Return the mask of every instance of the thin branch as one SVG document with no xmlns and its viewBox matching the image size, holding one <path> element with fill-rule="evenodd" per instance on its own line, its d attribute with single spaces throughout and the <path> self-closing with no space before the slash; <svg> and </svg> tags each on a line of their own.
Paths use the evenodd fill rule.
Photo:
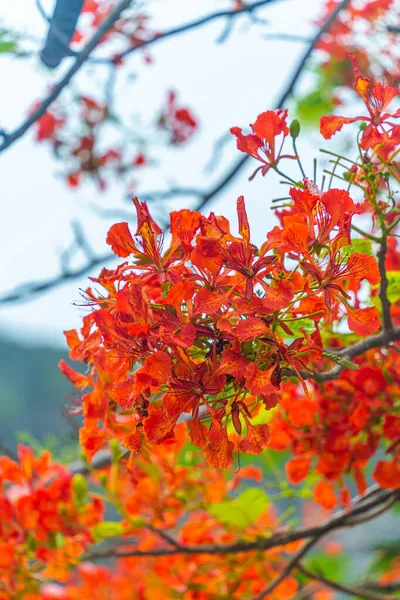
<svg viewBox="0 0 400 600">
<path fill-rule="evenodd" d="M 360 587 L 361 589 L 374 590 L 381 593 L 395 593 L 400 591 L 400 582 L 399 580 L 391 582 L 383 583 L 368 580 L 364 581 Z"/>
<path fill-rule="evenodd" d="M 332 589 L 351 596 L 362 598 L 366 600 L 388 600 L 388 597 L 383 595 L 379 595 L 369 591 L 363 587 L 355 586 L 348 584 L 339 583 L 328 578 L 321 574 L 318 574 L 311 571 L 302 564 L 297 564 L 297 569 L 309 579 L 313 579 L 322 583 Z"/>
<path fill-rule="evenodd" d="M 379 295 L 382 307 L 383 325 L 385 330 L 390 331 L 393 329 L 393 324 L 391 316 L 391 304 L 388 298 L 387 293 L 389 284 L 387 278 L 385 262 L 386 262 L 387 246 L 387 238 L 383 236 L 377 255 L 378 257 L 378 262 L 380 277 L 380 286 Z"/>
<path fill-rule="evenodd" d="M 106 33 L 111 29 L 120 16 L 131 4 L 132 0 L 121 0 L 114 9 L 102 23 L 91 39 L 83 49 L 76 57 L 75 61 L 71 67 L 55 86 L 49 94 L 43 101 L 36 110 L 31 113 L 20 126 L 13 131 L 6 134 L 2 144 L 0 144 L 0 153 L 4 151 L 23 135 L 33 124 L 45 114 L 50 105 L 54 102 L 84 64 L 92 52 L 101 41 Z"/>
<path fill-rule="evenodd" d="M 184 548 L 181 544 L 170 535 L 166 532 L 162 530 L 151 525 L 147 525 L 146 527 L 153 533 L 154 533 L 160 537 L 175 549 L 180 550 Z"/>
<path fill-rule="evenodd" d="M 269 41 L 275 41 L 277 40 L 282 41 L 302 43 L 310 43 L 312 40 L 308 37 L 282 32 L 278 32 L 276 33 L 267 33 L 262 35 L 262 38 Z"/>
<path fill-rule="evenodd" d="M 350 360 L 366 352 L 371 349 L 383 347 L 389 345 L 391 342 L 400 341 L 400 327 L 397 327 L 390 330 L 384 330 L 375 335 L 370 336 L 346 348 L 337 351 L 338 356 Z M 314 372 L 310 374 L 306 372 L 300 372 L 304 378 L 310 378 L 320 383 L 336 379 L 344 369 L 344 367 L 338 364 L 329 371 L 321 372 Z"/>
<path fill-rule="evenodd" d="M 107 468 L 110 466 L 112 457 L 111 456 L 111 452 L 108 450 L 100 450 L 94 457 L 91 463 L 85 462 L 81 460 L 77 460 L 73 462 L 69 465 L 69 471 L 73 474 L 80 474 L 85 476 L 89 476 L 92 472 Z M 126 455 L 130 452 L 126 449 L 124 453 L 121 449 L 122 455 L 122 460 Z"/>
<path fill-rule="evenodd" d="M 117 550 L 119 549 L 91 551 L 84 555 L 84 560 L 93 560 L 109 558 L 168 556 L 182 554 L 186 555 L 207 554 L 218 554 L 223 555 L 234 554 L 238 552 L 264 551 L 273 548 L 286 545 L 294 541 L 305 539 L 312 541 L 334 530 L 355 526 L 351 518 L 370 513 L 373 509 L 387 503 L 389 499 L 397 497 L 399 490 L 387 491 L 374 487 L 365 494 L 364 499 L 353 501 L 353 508 L 347 511 L 341 510 L 333 514 L 329 519 L 315 526 L 294 531 L 278 532 L 273 535 L 253 541 L 241 541 L 224 545 L 215 544 L 194 546 L 181 545 L 177 548 L 158 548 L 145 551 L 135 549 Z"/>
<path fill-rule="evenodd" d="M 194 21 L 176 27 L 159 34 L 149 40 L 145 40 L 121 53 L 120 56 L 124 57 L 134 53 L 145 47 L 152 45 L 158 42 L 177 35 L 200 27 L 208 23 L 224 18 L 232 19 L 243 14 L 249 14 L 258 9 L 281 0 L 259 0 L 258 2 L 250 3 L 235 11 L 229 10 L 220 11 L 213 13 Z"/>
<path fill-rule="evenodd" d="M 342 0 L 313 38 L 300 60 L 287 85 L 276 103 L 274 108 L 282 108 L 293 93 L 301 75 L 315 47 L 320 39 L 336 20 L 340 12 L 346 8 L 349 0 Z M 0 304 L 28 301 L 38 293 L 58 287 L 66 283 L 66 278 L 62 275 L 37 283 L 33 282 L 19 287 L 0 297 Z M 200 211 L 220 194 L 239 174 L 250 158 L 247 154 L 236 161 L 216 185 L 206 192 L 191 190 L 191 195 L 197 196 L 199 201 L 194 209 Z M 96 266 L 116 257 L 110 253 L 91 261 L 68 275 L 68 281 L 76 277 L 80 277 L 90 272 Z M 186 26 L 192 28 L 221 16 L 226 16 L 226 12 L 216 13 Z M 18 138 L 25 132 L 34 121 L 33 116 L 39 111 L 35 111 L 28 124 L 20 128 Z M 253 10 L 273 0 L 264 0 L 251 5 Z M 182 27 L 163 34 L 163 38 L 173 35 L 182 31 Z M 160 197 L 169 197 L 174 194 L 171 189 L 167 191 L 158 193 Z M 9 135 L 0 148 L 0 153 L 6 143 L 10 146 Z M 46 102 L 44 112 L 54 99 Z M 147 194 L 140 194 L 142 200 L 146 199 Z M 147 46 L 151 41 L 142 43 Z M 140 47 L 136 46 L 132 51 Z M 125 5 L 129 3 L 125 0 Z M 56 88 L 60 86 L 61 81 Z M 155 38 L 154 41 L 160 38 Z M 61 89 L 56 96 L 60 93 Z"/>
<path fill-rule="evenodd" d="M 0 298 L 0 304 L 4 304 L 25 302 L 33 299 L 36 295 L 53 289 L 85 275 L 92 271 L 95 267 L 104 266 L 104 263 L 116 257 L 109 253 L 97 256 L 89 261 L 83 266 L 73 270 L 65 272 L 55 278 L 51 278 L 38 282 L 27 282 L 15 288 Z"/>
<path fill-rule="evenodd" d="M 298 563 L 311 549 L 319 540 L 323 536 L 318 536 L 305 543 L 273 580 L 260 592 L 255 596 L 254 595 L 253 600 L 264 600 L 265 597 L 273 592 L 278 585 L 287 578 Z"/>
</svg>

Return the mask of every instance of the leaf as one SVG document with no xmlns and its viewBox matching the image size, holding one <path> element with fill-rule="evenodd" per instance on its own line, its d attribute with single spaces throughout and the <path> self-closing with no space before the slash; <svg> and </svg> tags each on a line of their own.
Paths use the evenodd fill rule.
<svg viewBox="0 0 400 600">
<path fill-rule="evenodd" d="M 296 111 L 300 121 L 307 127 L 318 125 L 321 116 L 333 113 L 334 107 L 330 93 L 323 89 L 318 89 L 299 99 L 297 104 Z"/>
<path fill-rule="evenodd" d="M 387 271 L 388 286 L 387 293 L 387 297 L 390 303 L 394 303 L 400 300 L 400 271 Z"/>
<path fill-rule="evenodd" d="M 329 351 L 324 351 L 322 355 L 329 359 L 346 369 L 357 370 L 359 369 L 359 365 L 349 360 L 342 357 L 335 353 L 327 352 Z"/>
<path fill-rule="evenodd" d="M 336 580 L 345 579 L 347 574 L 348 562 L 344 559 L 343 552 L 338 552 L 334 554 L 329 554 L 319 553 L 307 561 L 306 566 L 314 572 L 320 573 Z"/>
<path fill-rule="evenodd" d="M 107 538 L 111 537 L 120 536 L 123 532 L 123 528 L 121 523 L 112 521 L 106 521 L 97 524 L 93 529 L 92 532 L 96 541 L 99 542 Z"/>
<path fill-rule="evenodd" d="M 300 319 L 292 321 L 288 320 L 287 323 L 284 319 L 282 323 L 286 323 L 289 328 L 293 334 L 293 338 L 300 337 L 304 332 L 310 334 L 315 331 L 315 322 L 311 319 L 305 317 Z M 277 325 L 280 325 L 279 320 Z"/>
<path fill-rule="evenodd" d="M 371 240 L 362 238 L 355 238 L 357 239 L 352 239 L 352 243 L 349 245 L 343 247 L 343 252 L 350 255 L 356 252 L 358 253 L 365 254 L 370 256 L 374 256 L 374 253 Z"/>
<path fill-rule="evenodd" d="M 0 53 L 14 53 L 17 49 L 17 43 L 14 39 L 9 41 L 0 41 Z"/>
<path fill-rule="evenodd" d="M 235 499 L 228 501 L 212 505 L 208 508 L 208 512 L 222 523 L 240 528 L 245 528 L 254 523 L 260 518 L 267 508 L 269 504 L 268 498 L 264 490 L 257 488 L 248 488 Z"/>
</svg>

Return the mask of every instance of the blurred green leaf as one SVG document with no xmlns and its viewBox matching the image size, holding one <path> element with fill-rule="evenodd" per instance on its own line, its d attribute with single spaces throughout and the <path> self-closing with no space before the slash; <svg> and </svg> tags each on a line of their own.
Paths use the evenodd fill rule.
<svg viewBox="0 0 400 600">
<path fill-rule="evenodd" d="M 222 523 L 240 528 L 245 528 L 258 520 L 265 511 L 269 504 L 269 500 L 264 490 L 257 488 L 248 488 L 234 500 L 228 501 L 212 505 L 208 508 L 208 512 Z"/>
<path fill-rule="evenodd" d="M 347 575 L 347 569 L 349 561 L 345 559 L 344 553 L 342 551 L 334 554 L 318 553 L 308 559 L 306 563 L 307 567 L 315 573 L 324 575 L 334 580 L 346 579 Z"/>
<path fill-rule="evenodd" d="M 111 521 L 106 521 L 97 524 L 92 531 L 96 542 L 99 542 L 107 538 L 121 535 L 123 533 L 123 529 L 122 524 L 117 522 Z"/>
<path fill-rule="evenodd" d="M 387 297 L 390 303 L 394 303 L 400 300 L 400 271 L 387 271 L 388 286 L 387 293 Z"/>
<path fill-rule="evenodd" d="M 374 256 L 375 254 L 372 247 L 372 242 L 368 239 L 357 238 L 353 239 L 351 245 L 345 246 L 343 249 L 343 251 L 350 255 L 356 252 L 359 253 L 365 254 L 370 256 Z"/>
<path fill-rule="evenodd" d="M 333 112 L 334 106 L 330 93 L 325 89 L 321 88 L 313 91 L 299 99 L 297 103 L 296 112 L 302 124 L 309 127 L 313 127 L 318 125 L 319 121 L 322 116 L 331 114 Z"/>
</svg>

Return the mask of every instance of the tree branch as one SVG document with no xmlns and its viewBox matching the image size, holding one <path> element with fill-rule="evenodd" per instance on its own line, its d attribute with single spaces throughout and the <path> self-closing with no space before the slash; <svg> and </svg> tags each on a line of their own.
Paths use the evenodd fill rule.
<svg viewBox="0 0 400 600">
<path fill-rule="evenodd" d="M 24 284 L 0 297 L 0 304 L 5 304 L 28 301 L 38 293 L 59 287 L 72 279 L 85 275 L 91 271 L 95 266 L 115 258 L 114 254 L 110 253 L 90 261 L 82 267 L 69 274 L 67 279 L 62 275 L 41 282 Z M 345 9 L 348 4 L 349 0 L 342 0 L 314 36 L 299 62 L 287 85 L 276 103 L 275 108 L 282 108 L 293 93 L 300 77 L 315 47 L 323 35 L 333 24 L 341 11 Z M 197 193 L 190 189 L 191 195 L 198 195 L 199 201 L 193 209 L 201 211 L 216 197 L 238 176 L 250 157 L 246 155 L 237 160 L 217 184 L 207 191 Z M 226 12 L 216 13 L 184 27 L 192 28 L 226 14 Z M 171 36 L 182 31 L 183 26 L 162 34 L 163 38 Z M 249 6 L 254 8 L 268 3 L 273 0 L 264 0 Z M 29 125 L 25 126 L 19 137 L 25 132 L 34 121 L 33 116 L 39 111 L 35 111 L 30 120 Z M 143 43 L 142 46 L 138 46 L 131 50 L 132 52 L 137 48 L 153 43 L 161 37 Z M 160 196 L 169 197 L 170 191 L 160 192 Z M 47 101 L 44 112 L 53 100 Z M 145 199 L 147 195 L 142 193 L 141 199 Z M 0 147 L 0 152 L 6 142 L 5 140 Z M 242 12 L 247 8 L 247 13 L 250 7 L 245 7 Z M 7 140 L 7 146 L 10 145 Z"/>
<path fill-rule="evenodd" d="M 387 238 L 383 235 L 380 245 L 377 255 L 378 255 L 378 262 L 380 277 L 380 287 L 379 294 L 382 310 L 384 330 L 389 331 L 393 329 L 393 324 L 390 309 L 391 305 L 387 295 L 388 287 L 389 283 L 387 277 L 385 264 L 387 251 Z"/>
<path fill-rule="evenodd" d="M 298 563 L 311 549 L 319 540 L 323 536 L 319 535 L 312 539 L 302 546 L 299 551 L 298 551 L 281 571 L 261 592 L 254 596 L 253 600 L 262 600 L 268 595 L 272 593 L 279 584 L 287 578 Z"/>
<path fill-rule="evenodd" d="M 341 350 L 337 351 L 338 356 L 350 360 L 366 352 L 371 349 L 386 346 L 392 342 L 396 341 L 400 341 L 400 326 L 389 330 L 384 330 L 375 335 L 370 336 L 348 347 Z M 310 374 L 306 372 L 300 372 L 304 378 L 310 378 L 320 383 L 336 379 L 344 369 L 341 365 L 337 365 L 330 370 L 323 372 L 314 372 Z"/>
<path fill-rule="evenodd" d="M 348 584 L 344 584 L 336 582 L 328 578 L 321 574 L 317 574 L 311 571 L 303 565 L 298 563 L 297 568 L 301 573 L 310 579 L 313 579 L 322 583 L 332 589 L 351 596 L 362 598 L 366 600 L 388 600 L 388 596 L 373 593 L 369 591 L 364 587 L 355 586 Z"/>
<path fill-rule="evenodd" d="M 114 9 L 102 23 L 91 39 L 83 49 L 76 57 L 76 59 L 72 66 L 54 87 L 48 96 L 42 102 L 39 106 L 20 126 L 10 133 L 6 133 L 3 141 L 0 145 L 0 153 L 7 149 L 17 140 L 22 137 L 35 122 L 42 117 L 50 106 L 58 97 L 64 89 L 70 82 L 89 57 L 92 52 L 101 41 L 106 33 L 110 30 L 123 12 L 131 5 L 132 0 L 121 0 Z"/>
<path fill-rule="evenodd" d="M 315 526 L 294 531 L 278 532 L 273 535 L 253 541 L 241 541 L 230 544 L 222 545 L 215 544 L 195 546 L 181 545 L 177 548 L 159 548 L 143 551 L 132 549 L 121 550 L 114 548 L 89 552 L 84 555 L 83 560 L 93 560 L 109 558 L 169 556 L 180 554 L 188 555 L 205 554 L 218 554 L 223 555 L 234 554 L 238 552 L 265 551 L 280 546 L 284 546 L 292 542 L 304 539 L 308 539 L 314 542 L 318 538 L 340 528 L 351 527 L 357 524 L 351 520 L 356 516 L 367 515 L 374 509 L 386 504 L 390 500 L 396 498 L 400 490 L 389 491 L 380 489 L 374 486 L 367 491 L 363 498 L 358 498 L 353 501 L 353 508 L 347 511 L 341 510 L 335 513 L 327 520 Z"/>
<path fill-rule="evenodd" d="M 194 21 L 176 27 L 166 31 L 147 40 L 142 41 L 141 43 L 126 50 L 119 55 L 123 58 L 136 52 L 145 47 L 152 45 L 168 38 L 200 27 L 210 22 L 224 18 L 232 19 L 243 14 L 250 14 L 263 6 L 277 2 L 282 0 L 260 0 L 256 2 L 247 4 L 235 11 L 229 10 L 220 11 L 213 13 Z"/>
</svg>

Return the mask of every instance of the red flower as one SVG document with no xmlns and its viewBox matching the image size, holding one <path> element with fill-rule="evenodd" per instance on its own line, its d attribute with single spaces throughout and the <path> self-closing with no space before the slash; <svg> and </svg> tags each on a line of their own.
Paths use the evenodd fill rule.
<svg viewBox="0 0 400 600">
<path fill-rule="evenodd" d="M 296 158 L 295 156 L 289 155 L 281 155 L 282 150 L 285 138 L 289 135 L 289 129 L 286 122 L 288 111 L 279 109 L 275 111 L 267 111 L 259 115 L 255 123 L 251 125 L 253 134 L 243 135 L 241 128 L 235 127 L 231 127 L 230 132 L 237 137 L 237 148 L 241 151 L 251 156 L 262 163 L 261 167 L 257 168 L 250 178 L 251 180 L 260 169 L 263 176 L 267 173 L 270 168 L 276 166 L 281 158 Z M 280 143 L 276 139 L 282 136 Z"/>
<path fill-rule="evenodd" d="M 320 130 L 324 138 L 328 139 L 341 129 L 344 124 L 360 121 L 368 123 L 362 134 L 361 145 L 364 150 L 371 149 L 387 138 L 387 130 L 384 126 L 388 127 L 394 131 L 395 125 L 391 123 L 390 118 L 400 118 L 400 109 L 393 113 L 384 112 L 392 100 L 400 94 L 397 89 L 379 82 L 372 82 L 368 79 L 363 77 L 360 72 L 354 56 L 352 58 L 355 80 L 354 87 L 363 100 L 368 112 L 368 116 L 358 116 L 349 118 L 335 115 L 321 117 Z M 398 144 L 399 138 L 396 139 Z"/>
</svg>

